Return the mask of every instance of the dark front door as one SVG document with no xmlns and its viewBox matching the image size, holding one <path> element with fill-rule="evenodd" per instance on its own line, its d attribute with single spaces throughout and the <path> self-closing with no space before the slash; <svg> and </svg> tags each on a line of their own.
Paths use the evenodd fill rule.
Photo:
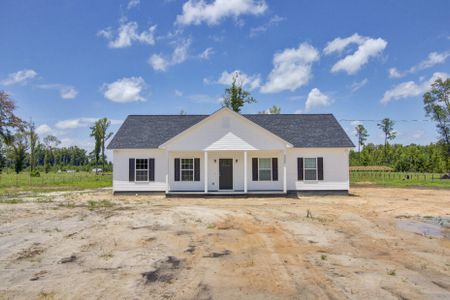
<svg viewBox="0 0 450 300">
<path fill-rule="evenodd" d="M 233 189 L 233 160 L 231 159 L 219 159 L 219 189 L 224 190 L 230 189 L 229 190 Z"/>
</svg>

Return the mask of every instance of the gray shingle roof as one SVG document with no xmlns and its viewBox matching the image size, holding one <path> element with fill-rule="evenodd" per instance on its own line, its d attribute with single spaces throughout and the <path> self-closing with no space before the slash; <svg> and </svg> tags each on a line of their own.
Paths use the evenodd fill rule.
<svg viewBox="0 0 450 300">
<path fill-rule="evenodd" d="M 354 145 L 340 125 L 332 114 L 280 114 L 276 115 L 260 114 L 243 114 L 243 116 L 285 140 L 290 143 L 295 147 L 354 147 Z M 132 149 L 156 148 L 171 138 L 192 126 L 207 117 L 209 115 L 129 115 L 113 138 L 108 146 L 108 149 Z"/>
</svg>

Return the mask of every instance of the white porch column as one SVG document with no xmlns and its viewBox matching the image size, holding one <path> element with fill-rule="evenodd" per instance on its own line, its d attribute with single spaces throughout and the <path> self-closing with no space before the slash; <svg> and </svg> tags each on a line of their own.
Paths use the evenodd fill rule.
<svg viewBox="0 0 450 300">
<path fill-rule="evenodd" d="M 208 152 L 206 151 L 204 151 L 204 192 L 207 193 L 208 191 Z"/>
<path fill-rule="evenodd" d="M 247 178 L 248 173 L 247 169 L 248 171 L 247 164 L 247 151 L 244 151 L 244 193 L 247 193 L 248 188 L 247 187 Z"/>
<path fill-rule="evenodd" d="M 170 189 L 169 186 L 169 172 L 170 174 L 169 166 L 169 151 L 166 150 L 165 152 L 167 159 L 167 170 L 165 178 L 166 187 L 166 191 L 164 192 L 168 193 Z"/>
<path fill-rule="evenodd" d="M 286 193 L 287 191 L 287 175 L 286 158 L 286 148 L 283 152 L 283 192 Z"/>
</svg>

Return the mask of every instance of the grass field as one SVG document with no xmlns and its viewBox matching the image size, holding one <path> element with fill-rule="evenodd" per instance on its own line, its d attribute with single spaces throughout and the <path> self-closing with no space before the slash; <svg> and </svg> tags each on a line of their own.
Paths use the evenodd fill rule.
<svg viewBox="0 0 450 300">
<path fill-rule="evenodd" d="M 23 172 L 19 174 L 11 173 L 6 173 L 0 174 L 0 194 L 5 194 L 30 191 L 34 192 L 59 191 L 68 190 L 91 189 L 95 188 L 110 187 L 112 184 L 112 177 L 111 173 L 101 174 L 97 175 L 93 173 L 86 172 L 66 173 L 57 173 L 53 172 L 46 174 L 41 172 L 40 177 L 31 177 L 28 172 Z"/>
<path fill-rule="evenodd" d="M 89 172 L 63 173 L 57 173 L 53 172 L 46 174 L 42 172 L 40 177 L 30 177 L 29 172 L 23 172 L 18 175 L 14 173 L 6 173 L 0 174 L 0 195 L 5 194 L 13 194 L 23 192 L 38 192 L 59 191 L 91 189 L 107 187 L 111 187 L 112 183 L 112 174 L 108 173 L 96 175 Z M 445 180 L 439 179 L 442 174 L 419 173 L 381 172 L 359 171 L 352 171 L 350 176 L 351 186 L 371 185 L 391 187 L 417 187 L 450 188 L 450 180 Z"/>
<path fill-rule="evenodd" d="M 440 179 L 442 174 L 423 173 L 383 172 L 355 171 L 350 174 L 350 181 L 352 185 L 366 185 L 368 184 L 391 187 L 427 187 L 450 188 L 450 180 Z"/>
</svg>

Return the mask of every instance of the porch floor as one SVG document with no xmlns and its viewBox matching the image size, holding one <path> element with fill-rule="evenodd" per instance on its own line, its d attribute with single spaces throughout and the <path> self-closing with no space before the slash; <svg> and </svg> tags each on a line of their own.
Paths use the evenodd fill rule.
<svg viewBox="0 0 450 300">
<path fill-rule="evenodd" d="M 215 196 L 228 196 L 249 197 L 254 196 L 259 197 L 263 196 L 268 197 L 287 196 L 287 193 L 280 190 L 252 190 L 245 192 L 242 190 L 234 190 L 232 191 L 209 191 L 206 193 L 203 191 L 170 191 L 166 193 L 166 196 L 171 197 L 192 197 Z"/>
</svg>

